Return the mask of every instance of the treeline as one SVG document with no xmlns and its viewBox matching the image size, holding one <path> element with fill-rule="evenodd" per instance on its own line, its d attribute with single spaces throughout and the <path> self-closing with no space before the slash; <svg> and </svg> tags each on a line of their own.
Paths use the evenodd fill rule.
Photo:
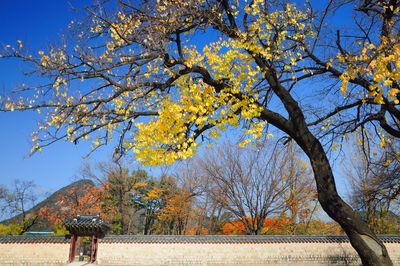
<svg viewBox="0 0 400 266">
<path fill-rule="evenodd" d="M 68 233 L 61 225 L 65 219 L 81 214 L 99 214 L 111 227 L 111 234 L 164 234 L 173 235 L 238 234 L 342 234 L 342 230 L 337 223 L 324 221 L 320 214 L 316 191 L 309 165 L 303 160 L 300 151 L 290 142 L 275 144 L 243 148 L 227 143 L 198 157 L 184 162 L 169 175 L 165 174 L 157 178 L 150 176 L 145 170 L 129 170 L 122 161 L 103 162 L 85 165 L 80 174 L 82 180 L 90 180 L 64 190 L 49 206 L 22 212 L 20 219 L 6 225 L 0 225 L 0 234 L 23 234 L 38 223 L 49 225 L 56 234 Z M 384 204 L 382 193 L 373 193 L 372 184 L 376 190 L 383 191 L 382 186 L 387 185 L 389 177 L 380 176 L 381 184 L 371 176 L 366 180 L 358 180 L 354 172 L 349 176 L 353 183 L 350 200 L 377 233 L 399 233 L 399 217 L 392 210 L 396 201 L 392 199 Z M 23 206 L 16 206 L 21 202 L 32 199 L 32 183 L 20 183 L 16 194 L 2 188 L 3 200 L 8 199 L 8 209 L 13 206 L 17 209 L 23 210 Z M 362 165 L 359 161 L 354 161 L 351 169 L 361 171 Z M 25 200 L 15 196 L 20 195 L 23 190 L 25 194 Z M 388 176 L 392 176 L 389 172 L 380 168 Z"/>
<path fill-rule="evenodd" d="M 93 180 L 98 186 L 88 188 L 84 191 L 70 191 L 58 200 L 59 209 L 42 209 L 40 215 L 49 219 L 53 225 L 59 224 L 67 217 L 72 217 L 79 213 L 101 213 L 103 218 L 111 225 L 113 234 L 217 234 L 221 233 L 254 234 L 277 233 L 278 229 L 283 233 L 307 233 L 312 226 L 311 220 L 317 209 L 316 192 L 308 165 L 301 158 L 299 151 L 290 145 L 277 145 L 242 148 L 229 142 L 212 152 L 208 152 L 203 156 L 184 163 L 177 167 L 173 175 L 163 175 L 158 178 L 151 177 L 143 170 L 130 171 L 119 162 L 107 163 L 99 163 L 95 165 L 87 165 L 82 172 L 82 176 Z M 267 218 L 276 222 L 266 224 Z"/>
</svg>

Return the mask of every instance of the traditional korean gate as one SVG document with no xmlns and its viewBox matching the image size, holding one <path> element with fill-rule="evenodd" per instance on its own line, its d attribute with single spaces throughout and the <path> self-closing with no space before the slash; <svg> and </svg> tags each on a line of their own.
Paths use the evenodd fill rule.
<svg viewBox="0 0 400 266">
<path fill-rule="evenodd" d="M 100 238 L 104 237 L 105 233 L 109 230 L 109 225 L 105 222 L 101 220 L 99 214 L 95 215 L 79 215 L 75 218 L 67 219 L 63 224 L 66 228 L 71 234 L 70 246 L 69 257 L 69 262 L 73 261 L 75 257 L 75 253 L 77 238 L 83 236 L 87 236 L 92 237 L 91 247 L 90 262 L 92 263 L 96 261 L 98 246 L 98 242 Z"/>
</svg>

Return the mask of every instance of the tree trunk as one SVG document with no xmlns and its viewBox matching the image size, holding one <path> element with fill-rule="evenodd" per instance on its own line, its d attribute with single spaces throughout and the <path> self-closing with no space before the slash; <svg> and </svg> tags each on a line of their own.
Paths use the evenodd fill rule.
<svg viewBox="0 0 400 266">
<path fill-rule="evenodd" d="M 261 55 L 249 51 L 257 64 L 264 72 L 264 76 L 279 99 L 280 99 L 289 115 L 289 120 L 279 114 L 266 109 L 261 113 L 260 118 L 269 122 L 286 133 L 295 140 L 308 157 L 311 163 L 317 185 L 318 197 L 320 203 L 325 212 L 341 226 L 349 238 L 352 245 L 360 256 L 363 265 L 375 265 L 388 266 L 393 265 L 389 257 L 385 247 L 368 226 L 352 208 L 343 201 L 337 192 L 333 174 L 330 164 L 325 151 L 319 141 L 310 131 L 308 127 L 303 113 L 298 103 L 286 88 L 282 86 L 277 78 L 277 73 Z"/>
<path fill-rule="evenodd" d="M 318 191 L 318 198 L 321 205 L 325 212 L 333 219 L 339 223 L 349 238 L 351 243 L 361 258 L 363 265 L 382 265 L 386 266 L 393 265 L 385 247 L 368 226 L 366 222 L 362 220 L 361 216 L 354 211 L 349 205 L 344 202 L 338 194 L 336 188 L 334 178 L 330 164 L 325 152 L 320 142 L 309 132 L 300 136 L 298 134 L 296 140 L 306 153 L 310 160 L 313 169 Z"/>
</svg>

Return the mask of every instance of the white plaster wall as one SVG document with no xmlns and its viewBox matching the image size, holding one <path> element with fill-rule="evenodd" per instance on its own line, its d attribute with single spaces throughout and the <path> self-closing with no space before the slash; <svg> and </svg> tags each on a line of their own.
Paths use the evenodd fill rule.
<svg viewBox="0 0 400 266">
<path fill-rule="evenodd" d="M 149 244 L 127 243 L 99 243 L 97 265 L 217 265 L 317 265 L 327 265 L 336 264 L 361 265 L 356 253 L 349 243 L 344 244 L 330 243 L 269 243 L 247 244 L 243 243 L 229 244 L 195 244 L 191 243 L 179 244 L 165 244 L 157 243 Z M 9 243 L 0 245 L 0 266 L 28 265 L 32 266 L 41 265 L 65 265 L 68 259 L 69 243 Z M 400 266 L 400 243 L 385 243 L 394 264 Z"/>
<path fill-rule="evenodd" d="M 183 244 L 170 244 L 104 243 L 99 243 L 98 262 L 101 265 L 269 265 L 273 264 L 290 265 L 327 265 L 339 263 L 346 263 L 354 265 L 359 265 L 360 261 L 355 251 L 349 244 L 325 243 L 291 243 L 225 244 L 195 244 L 191 243 Z M 388 251 L 396 264 L 400 266 L 400 244 L 387 244 Z"/>
<path fill-rule="evenodd" d="M 68 262 L 69 247 L 69 243 L 0 243 L 0 265 L 50 265 L 48 266 L 57 265 L 64 265 Z"/>
</svg>

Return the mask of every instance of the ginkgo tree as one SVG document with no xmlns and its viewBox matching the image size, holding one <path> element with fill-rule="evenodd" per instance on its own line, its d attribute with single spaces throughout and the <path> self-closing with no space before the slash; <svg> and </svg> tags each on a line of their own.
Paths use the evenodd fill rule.
<svg viewBox="0 0 400 266">
<path fill-rule="evenodd" d="M 93 142 L 93 150 L 117 139 L 116 153 L 133 152 L 142 164 L 167 164 L 192 156 L 205 141 L 210 146 L 225 130 L 238 128 L 245 136 L 239 146 L 260 141 L 270 135 L 267 125 L 276 127 L 298 144 L 310 160 L 317 186 L 319 202 L 324 210 L 341 225 L 365 265 L 392 265 L 385 247 L 363 220 L 338 196 L 327 150 L 339 148 L 346 135 L 362 127 L 375 126 L 383 149 L 390 137 L 400 137 L 399 84 L 399 0 L 321 1 L 292 4 L 287 1 L 241 0 L 167 0 L 127 1 L 107 2 L 89 8 L 82 22 L 71 21 L 69 35 L 58 45 L 30 54 L 21 41 L 14 46 L 4 46 L 2 57 L 9 58 L 15 57 L 31 65 L 33 72 L 45 78 L 39 86 L 23 85 L 12 94 L 3 95 L 1 110 L 37 110 L 45 118 L 33 135 L 33 153 L 61 138 L 76 143 L 85 139 Z M 347 30 L 335 19 L 334 14 L 340 14 Z"/>
</svg>

